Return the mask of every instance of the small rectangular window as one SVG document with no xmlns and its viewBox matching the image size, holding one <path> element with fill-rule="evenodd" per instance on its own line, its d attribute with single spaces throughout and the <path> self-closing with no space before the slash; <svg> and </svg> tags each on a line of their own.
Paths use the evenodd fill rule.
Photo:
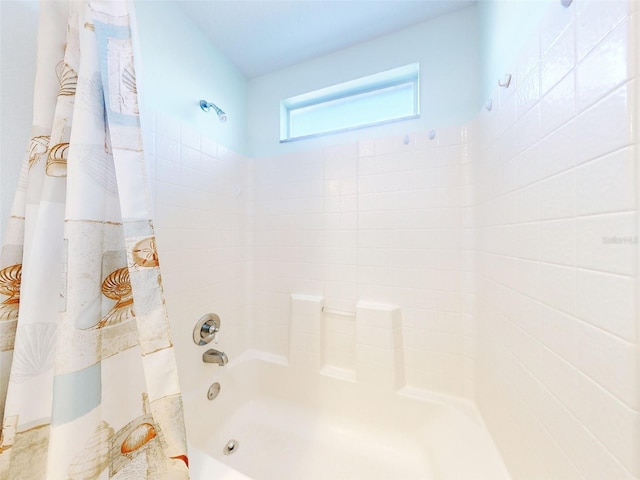
<svg viewBox="0 0 640 480">
<path fill-rule="evenodd" d="M 281 102 L 281 132 L 280 141 L 285 142 L 314 136 L 387 123 L 388 122 L 419 117 L 419 64 L 415 63 L 407 66 L 397 68 L 286 99 Z"/>
</svg>

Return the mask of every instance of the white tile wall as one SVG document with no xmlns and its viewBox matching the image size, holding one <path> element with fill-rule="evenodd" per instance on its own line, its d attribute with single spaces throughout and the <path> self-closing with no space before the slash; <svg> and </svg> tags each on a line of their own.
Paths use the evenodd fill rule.
<svg viewBox="0 0 640 480">
<path fill-rule="evenodd" d="M 144 126 L 143 134 L 154 196 L 155 226 L 164 290 L 183 392 L 202 386 L 202 379 L 211 376 L 211 365 L 202 364 L 201 356 L 204 349 L 195 345 L 191 338 L 192 327 L 204 313 L 213 312 L 220 314 L 222 322 L 217 348 L 225 351 L 231 360 L 249 347 L 249 323 L 251 308 L 249 234 L 250 210 L 249 186 L 251 160 L 234 154 L 169 117 L 148 111 L 145 117 L 153 120 Z"/>
<path fill-rule="evenodd" d="M 297 154 L 255 160 L 255 310 L 264 313 L 254 318 L 253 338 L 256 348 L 284 356 L 288 350 L 289 293 L 323 296 L 326 308 L 353 312 L 358 301 L 393 304 L 400 306 L 405 342 L 406 383 L 416 388 L 432 388 L 453 394 L 470 396 L 472 392 L 473 320 L 474 285 L 472 252 L 474 247 L 471 212 L 473 193 L 469 188 L 472 179 L 467 145 L 468 129 L 459 127 L 437 131 L 435 139 L 429 140 L 427 132 L 395 136 Z M 356 351 L 356 333 L 353 318 L 324 315 L 324 360 L 329 367 L 353 369 Z"/>
<path fill-rule="evenodd" d="M 567 9 L 552 4 L 548 15 L 516 64 L 515 119 L 512 105 L 500 103 L 499 111 L 484 112 L 478 120 L 482 153 L 477 158 L 478 224 L 478 356 L 477 401 L 514 478 L 640 478 L 640 451 L 638 315 L 638 211 L 636 126 L 637 24 L 633 1 L 602 1 L 577 0 Z M 515 228 L 515 249 L 511 244 L 510 229 Z M 514 164 L 516 184 L 508 170 Z M 506 96 L 505 92 L 494 92 L 494 98 Z M 539 110 L 540 125 L 534 123 Z"/>
</svg>

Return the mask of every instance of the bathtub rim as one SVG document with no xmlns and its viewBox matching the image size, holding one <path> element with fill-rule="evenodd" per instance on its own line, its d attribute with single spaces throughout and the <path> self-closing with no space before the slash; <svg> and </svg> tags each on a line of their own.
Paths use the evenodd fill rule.
<svg viewBox="0 0 640 480">
<path fill-rule="evenodd" d="M 205 396 L 212 382 L 224 380 L 236 368 L 244 365 L 248 362 L 263 362 L 276 366 L 285 367 L 296 372 L 296 368 L 291 366 L 286 357 L 255 349 L 248 349 L 222 367 L 214 365 L 206 380 L 202 380 L 197 387 L 183 393 L 183 397 Z M 439 406 L 450 407 L 469 418 L 472 422 L 486 426 L 481 414 L 473 400 L 448 394 L 406 385 L 389 393 L 409 399 Z M 359 384 L 356 380 L 330 375 L 328 369 L 306 373 L 322 378 L 330 379 L 330 381 L 343 382 L 352 384 Z M 357 388 L 367 389 L 371 387 L 365 385 L 357 385 Z"/>
</svg>

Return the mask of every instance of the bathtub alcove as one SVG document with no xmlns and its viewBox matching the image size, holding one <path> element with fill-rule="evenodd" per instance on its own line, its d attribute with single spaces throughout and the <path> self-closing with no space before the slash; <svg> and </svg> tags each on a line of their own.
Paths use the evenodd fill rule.
<svg viewBox="0 0 640 480">
<path fill-rule="evenodd" d="M 154 145 L 158 241 L 187 414 L 190 445 L 227 469 L 257 480 L 284 479 L 592 479 L 640 479 L 637 244 L 638 204 L 637 131 L 629 127 L 637 117 L 638 1 L 509 2 L 485 1 L 408 30 L 247 81 L 249 122 L 254 152 L 238 153 L 213 140 L 221 125 L 202 128 L 158 110 L 146 133 Z M 275 96 L 290 97 L 296 84 L 313 85 L 326 75 L 355 75 L 360 57 L 408 64 L 414 54 L 441 68 L 420 70 L 438 94 L 425 93 L 431 109 L 418 120 L 284 145 L 277 144 L 277 116 L 265 113 Z M 213 310 L 223 318 L 218 347 L 230 357 L 225 367 L 201 364 L 202 351 L 190 343 L 191 320 Z M 477 87 L 470 79 L 485 79 L 487 92 L 476 91 L 476 102 L 462 97 Z M 439 48 L 415 49 L 409 41 L 423 35 Z M 222 384 L 219 397 L 208 402 L 206 391 L 214 381 Z M 240 443 L 234 454 L 225 456 L 222 449 L 232 437 Z M 483 44 L 469 41 L 482 33 Z"/>
<path fill-rule="evenodd" d="M 401 331 L 401 312 L 398 306 L 365 302 L 358 304 L 355 312 L 324 310 L 322 296 L 291 295 L 291 331 L 288 356 L 276 356 L 249 350 L 223 368 L 216 368 L 210 378 L 221 384 L 220 395 L 212 402 L 208 401 L 204 389 L 185 395 L 187 427 L 191 444 L 201 452 L 254 479 L 360 479 L 364 480 L 411 479 L 509 479 L 508 474 L 478 412 L 470 401 L 405 387 Z M 354 370 L 325 363 L 325 316 L 342 317 L 343 321 L 356 324 L 352 348 L 355 353 Z M 223 453 L 223 446 L 232 438 L 238 441 L 237 451 L 230 455 Z M 227 471 L 228 478 L 235 478 L 233 471 Z"/>
<path fill-rule="evenodd" d="M 440 398 L 436 395 L 416 398 L 402 392 L 396 393 L 372 384 L 364 387 L 354 382 L 293 368 L 254 352 L 248 352 L 244 357 L 230 363 L 213 376 L 223 386 L 220 395 L 211 403 L 206 398 L 206 391 L 197 391 L 185 396 L 187 428 L 191 446 L 253 479 L 380 479 L 506 479 L 510 478 L 480 417 L 472 404 L 460 400 Z M 240 443 L 233 455 L 224 455 L 223 448 L 231 437 Z"/>
</svg>

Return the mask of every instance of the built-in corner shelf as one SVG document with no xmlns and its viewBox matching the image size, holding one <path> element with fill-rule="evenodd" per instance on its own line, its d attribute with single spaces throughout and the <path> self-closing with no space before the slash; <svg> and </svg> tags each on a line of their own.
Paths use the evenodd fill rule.
<svg viewBox="0 0 640 480">
<path fill-rule="evenodd" d="M 294 294 L 291 298 L 291 312 L 289 354 L 289 365 L 294 368 L 315 372 L 335 378 L 365 384 L 375 384 L 377 389 L 395 391 L 405 386 L 404 358 L 401 323 L 401 309 L 395 305 L 360 302 L 356 305 L 355 314 L 345 315 L 343 310 L 323 309 L 324 297 Z"/>
</svg>

